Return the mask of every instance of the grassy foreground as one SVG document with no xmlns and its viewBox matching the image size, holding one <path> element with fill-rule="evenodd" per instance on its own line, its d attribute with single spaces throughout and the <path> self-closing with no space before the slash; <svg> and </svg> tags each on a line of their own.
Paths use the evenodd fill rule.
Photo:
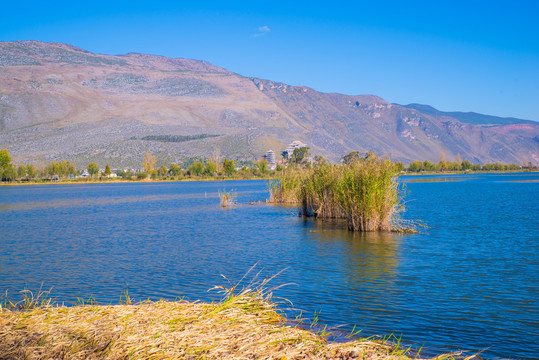
<svg viewBox="0 0 539 360">
<path fill-rule="evenodd" d="M 25 309 L 0 309 L 0 359 L 316 359 L 410 359 L 409 350 L 399 348 L 399 344 L 385 340 L 364 339 L 343 343 L 328 343 L 326 335 L 298 326 L 291 326 L 283 316 L 276 311 L 274 304 L 260 297 L 260 293 L 247 290 L 237 295 L 231 295 L 218 303 L 204 303 L 180 301 L 170 302 L 164 301 L 117 305 L 82 305 L 70 307 L 52 306 L 48 303 Z M 453 357 L 445 354 L 443 358 Z"/>
</svg>

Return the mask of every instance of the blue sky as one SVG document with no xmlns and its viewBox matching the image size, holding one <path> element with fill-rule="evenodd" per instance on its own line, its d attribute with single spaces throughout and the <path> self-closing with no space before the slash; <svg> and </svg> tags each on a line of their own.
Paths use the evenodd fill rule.
<svg viewBox="0 0 539 360">
<path fill-rule="evenodd" d="M 0 24 L 0 41 L 33 40 L 65 42 L 96 53 L 113 54 L 136 52 L 206 60 L 240 74 L 311 87 L 319 91 L 349 94 L 375 94 L 390 102 L 405 104 L 414 102 L 428 104 L 445 111 L 472 111 L 501 116 L 511 116 L 539 121 L 539 0 L 488 1 L 469 0 L 465 1 L 338 1 L 319 3 L 307 1 L 248 1 L 96 1 L 44 1 L 8 2 L 2 5 L 2 20 Z"/>
</svg>

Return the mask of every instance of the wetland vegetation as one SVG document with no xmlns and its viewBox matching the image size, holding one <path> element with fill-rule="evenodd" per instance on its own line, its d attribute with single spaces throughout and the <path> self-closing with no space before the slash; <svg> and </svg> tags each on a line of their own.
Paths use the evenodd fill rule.
<svg viewBox="0 0 539 360">
<path fill-rule="evenodd" d="M 75 306 L 68 307 L 51 301 L 46 292 L 33 293 L 26 290 L 24 299 L 16 303 L 4 300 L 4 306 L 0 306 L 0 359 L 50 359 L 54 358 L 73 359 L 195 359 L 352 359 L 397 360 L 420 359 L 421 350 L 402 346 L 401 339 L 393 335 L 381 337 L 358 338 L 354 328 L 350 334 L 339 332 L 339 336 L 347 341 L 329 341 L 336 334 L 326 327 L 318 326 L 316 318 L 310 322 L 301 318 L 301 314 L 291 321 L 283 316 L 271 294 L 277 287 L 269 287 L 269 283 L 275 276 L 258 281 L 254 281 L 244 286 L 241 282 L 230 287 L 216 286 L 212 289 L 221 291 L 224 295 L 220 301 L 210 303 L 162 300 L 133 303 L 127 291 L 122 295 L 119 305 L 98 305 L 92 298 L 87 303 L 79 298 Z M 443 355 L 444 359 L 463 359 L 462 352 Z"/>
<path fill-rule="evenodd" d="M 397 164 L 388 159 L 383 159 L 371 154 L 366 158 L 358 159 L 342 165 L 332 165 L 325 163 L 310 168 L 290 167 L 280 173 L 277 180 L 270 184 L 271 192 L 270 203 L 299 204 L 302 215 L 313 215 L 320 218 L 346 219 L 349 231 L 366 231 L 393 230 L 399 227 L 394 216 L 399 209 L 401 204 L 396 176 L 399 170 Z"/>
</svg>

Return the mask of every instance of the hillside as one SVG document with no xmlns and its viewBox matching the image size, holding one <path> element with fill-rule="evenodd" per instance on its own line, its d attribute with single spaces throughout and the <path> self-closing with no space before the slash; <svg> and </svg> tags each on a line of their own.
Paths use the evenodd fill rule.
<svg viewBox="0 0 539 360">
<path fill-rule="evenodd" d="M 106 161 L 113 167 L 139 166 L 144 153 L 150 149 L 164 165 L 194 156 L 257 160 L 270 148 L 278 154 L 293 140 L 301 140 L 311 147 L 313 153 L 337 160 L 350 151 L 373 151 L 406 162 L 416 159 L 438 160 L 442 151 L 450 161 L 460 152 L 461 158 L 476 162 L 539 162 L 539 123 L 530 122 L 473 124 L 443 113 L 433 114 L 426 110 L 391 104 L 376 96 L 352 96 L 322 93 L 309 88 L 244 77 L 203 61 L 171 58 L 133 53 L 117 56 L 94 54 L 67 44 L 28 41 L 24 42 L 0 42 L 0 148 L 6 147 L 16 163 L 34 163 L 38 165 L 54 160 L 69 159 L 81 168 L 93 160 L 103 166 Z M 164 138 L 180 141 L 158 141 Z"/>
<path fill-rule="evenodd" d="M 496 124 L 500 125 L 519 124 L 528 124 L 537 125 L 537 122 L 531 120 L 527 120 L 509 117 L 509 118 L 500 117 L 472 112 L 449 112 L 441 111 L 429 105 L 418 104 L 412 103 L 414 104 L 402 105 L 404 107 L 417 110 L 422 113 L 433 116 L 446 116 L 454 118 L 463 123 L 478 124 Z"/>
</svg>

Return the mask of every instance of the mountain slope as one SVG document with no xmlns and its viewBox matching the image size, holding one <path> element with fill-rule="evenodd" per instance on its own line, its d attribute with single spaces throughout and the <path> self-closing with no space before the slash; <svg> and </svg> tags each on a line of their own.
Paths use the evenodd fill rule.
<svg viewBox="0 0 539 360">
<path fill-rule="evenodd" d="M 417 110 L 420 112 L 433 116 L 446 116 L 454 118 L 463 123 L 477 124 L 496 124 L 500 125 L 519 124 L 528 124 L 537 125 L 537 122 L 531 120 L 527 120 L 509 117 L 507 118 L 481 114 L 473 112 L 446 112 L 438 110 L 431 106 L 427 105 L 413 103 L 406 105 L 400 105 L 407 108 Z"/>
<path fill-rule="evenodd" d="M 139 166 L 144 153 L 150 149 L 164 165 L 193 156 L 242 159 L 258 159 L 270 148 L 278 154 L 293 140 L 301 140 L 313 148 L 311 152 L 336 160 L 351 151 L 373 151 L 406 162 L 416 159 L 437 160 L 443 151 L 449 161 L 459 152 L 462 158 L 475 162 L 539 162 L 539 124 L 526 122 L 511 124 L 469 124 L 450 116 L 388 103 L 377 96 L 351 96 L 321 93 L 312 89 L 241 76 L 203 61 L 131 53 L 119 56 L 99 55 L 66 44 L 31 42 L 0 42 L 0 148 L 7 147 L 15 162 L 41 164 L 52 160 L 69 159 L 81 167 L 94 160 L 103 166 L 106 161 L 114 167 Z M 149 135 L 203 135 L 211 135 L 188 141 L 170 142 L 147 140 Z"/>
</svg>

